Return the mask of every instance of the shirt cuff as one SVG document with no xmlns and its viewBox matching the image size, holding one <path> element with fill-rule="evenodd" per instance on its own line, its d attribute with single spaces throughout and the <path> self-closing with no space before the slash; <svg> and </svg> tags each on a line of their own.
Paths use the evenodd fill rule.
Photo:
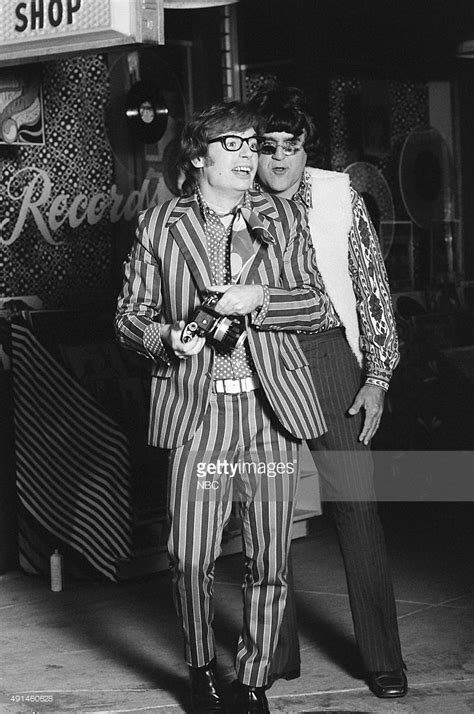
<svg viewBox="0 0 474 714">
<path fill-rule="evenodd" d="M 263 291 L 263 300 L 262 305 L 251 313 L 251 321 L 253 326 L 258 327 L 263 323 L 267 314 L 269 308 L 270 298 L 270 294 L 269 289 L 267 285 L 262 285 Z"/>
<path fill-rule="evenodd" d="M 143 343 L 145 348 L 151 357 L 156 360 L 157 359 L 161 360 L 169 366 L 172 364 L 170 357 L 161 338 L 161 325 L 158 323 L 152 323 L 145 328 L 143 335 Z"/>
<path fill-rule="evenodd" d="M 376 386 L 381 388 L 385 391 L 388 391 L 389 385 L 389 381 L 378 377 L 367 377 L 365 383 L 368 384 Z"/>
</svg>

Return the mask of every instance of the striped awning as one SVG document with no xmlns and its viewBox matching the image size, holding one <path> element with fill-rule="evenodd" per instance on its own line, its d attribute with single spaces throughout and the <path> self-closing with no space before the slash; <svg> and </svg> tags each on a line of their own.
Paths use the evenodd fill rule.
<svg viewBox="0 0 474 714">
<path fill-rule="evenodd" d="M 22 506 L 47 532 L 83 556 L 93 568 L 112 580 L 116 579 L 117 561 L 130 556 L 131 536 L 130 462 L 128 441 L 120 427 L 104 413 L 100 406 L 66 371 L 49 353 L 27 327 L 15 324 L 12 328 L 12 363 L 14 390 L 15 452 L 18 495 Z"/>
</svg>

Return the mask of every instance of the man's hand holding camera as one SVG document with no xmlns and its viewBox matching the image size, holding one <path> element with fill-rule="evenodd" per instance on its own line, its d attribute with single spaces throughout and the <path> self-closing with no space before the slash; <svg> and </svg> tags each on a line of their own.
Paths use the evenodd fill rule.
<svg viewBox="0 0 474 714">
<path fill-rule="evenodd" d="M 186 323 L 182 320 L 173 324 L 163 325 L 161 329 L 161 337 L 162 341 L 178 359 L 183 359 L 190 356 L 198 354 L 202 349 L 205 343 L 205 338 L 195 335 L 190 340 L 185 343 L 181 338 L 183 330 Z"/>
<path fill-rule="evenodd" d="M 190 322 L 179 321 L 172 325 L 163 326 L 161 332 L 161 339 L 179 360 L 199 353 L 207 340 L 223 351 L 231 351 L 242 344 L 246 336 L 241 319 L 263 304 L 264 294 L 262 286 L 258 285 L 219 285 L 208 288 L 208 294 L 196 311 Z"/>
<path fill-rule="evenodd" d="M 219 314 L 241 316 L 248 315 L 256 309 L 262 306 L 264 296 L 263 287 L 260 285 L 233 285 L 229 286 L 223 285 L 219 285 L 208 288 L 210 292 L 222 293 L 222 297 L 214 308 Z"/>
</svg>

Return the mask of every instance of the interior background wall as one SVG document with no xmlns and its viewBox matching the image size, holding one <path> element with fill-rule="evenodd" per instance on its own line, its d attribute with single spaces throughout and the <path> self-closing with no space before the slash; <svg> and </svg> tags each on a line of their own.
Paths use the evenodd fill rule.
<svg viewBox="0 0 474 714">
<path fill-rule="evenodd" d="M 406 281 L 410 289 L 425 290 L 438 294 L 440 285 L 447 280 L 472 280 L 474 268 L 470 198 L 474 185 L 470 131 L 473 117 L 472 92 L 474 61 L 456 58 L 457 44 L 474 33 L 474 5 L 462 0 L 454 7 L 439 0 L 429 3 L 419 0 L 390 4 L 369 0 L 359 3 L 343 0 L 339 3 L 272 0 L 262 0 L 257 11 L 251 0 L 240 0 L 241 32 L 241 61 L 244 74 L 243 85 L 247 96 L 271 76 L 281 83 L 300 87 L 304 90 L 316 115 L 323 140 L 327 148 L 323 168 L 341 171 L 354 162 L 368 162 L 378 170 L 389 186 L 394 206 L 393 221 L 412 223 L 413 237 L 413 279 Z M 452 225 L 442 225 L 437 214 L 432 229 L 417 224 L 408 213 L 402 194 L 399 177 L 400 161 L 404 144 L 413 131 L 431 127 L 438 128 L 447 144 L 451 160 L 440 167 L 442 182 L 452 170 L 453 182 Z M 374 101 L 384 108 L 387 135 L 384 150 L 371 152 L 364 138 L 367 104 Z M 450 100 L 443 107 L 433 106 L 435 85 L 442 85 Z M 433 203 L 433 211 L 442 212 L 441 201 Z M 376 215 L 370 202 L 370 196 L 365 196 L 371 215 Z M 447 240 L 452 240 L 452 257 L 446 248 Z M 432 123 L 435 110 L 442 124 Z M 467 285 L 462 295 L 469 295 Z"/>
<path fill-rule="evenodd" d="M 0 147 L 0 162 L 2 177 L 0 184 L 0 224 L 7 220 L 2 229 L 0 245 L 0 296 L 38 295 L 47 308 L 76 304 L 81 295 L 101 293 L 111 287 L 110 252 L 112 237 L 111 224 L 105 217 L 94 224 L 85 220 L 72 231 L 67 221 L 54 232 L 49 231 L 51 241 L 41 235 L 35 215 L 40 214 L 47 224 L 49 210 L 54 199 L 64 193 L 68 204 L 80 193 L 90 197 L 97 193 L 109 195 L 113 180 L 113 161 L 105 125 L 105 110 L 108 98 L 107 67 L 103 56 L 88 56 L 43 63 L 41 75 L 44 101 L 45 144 L 41 146 Z M 8 243 L 19 215 L 22 195 L 31 180 L 36 182 L 30 203 L 38 204 L 34 212 L 29 210 L 22 230 L 14 242 Z M 46 174 L 51 183 L 48 196 Z"/>
</svg>

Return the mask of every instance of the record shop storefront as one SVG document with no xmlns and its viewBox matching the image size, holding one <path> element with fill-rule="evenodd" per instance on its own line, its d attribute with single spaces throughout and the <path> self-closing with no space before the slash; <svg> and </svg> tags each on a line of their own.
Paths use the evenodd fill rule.
<svg viewBox="0 0 474 714">
<path fill-rule="evenodd" d="M 118 579 L 137 571 L 158 569 L 165 560 L 165 455 L 146 446 L 148 366 L 119 350 L 113 334 L 112 317 L 121 279 L 121 265 L 132 241 L 138 211 L 178 193 L 175 159 L 180 129 L 191 109 L 216 91 L 191 79 L 194 60 L 193 41 L 180 38 L 164 42 L 165 2 L 124 0 L 3 0 L 0 15 L 0 363 L 1 438 L 0 450 L 0 573 L 21 565 L 29 573 L 48 573 L 50 555 L 58 546 L 64 555 L 66 573 Z M 215 9 L 215 47 L 219 48 L 219 7 Z"/>
</svg>

